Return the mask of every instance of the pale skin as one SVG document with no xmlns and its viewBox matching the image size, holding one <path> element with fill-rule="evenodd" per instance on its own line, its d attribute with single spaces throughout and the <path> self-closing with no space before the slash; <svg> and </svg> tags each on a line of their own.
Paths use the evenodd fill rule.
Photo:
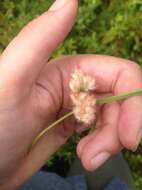
<svg viewBox="0 0 142 190">
<path fill-rule="evenodd" d="M 69 95 L 69 86 L 70 74 L 77 68 L 90 75 L 96 78 L 96 96 L 112 94 L 118 94 L 131 91 L 142 88 L 142 76 L 141 71 L 138 65 L 128 60 L 112 57 L 100 55 L 85 55 L 67 56 L 59 59 L 53 60 L 48 65 L 48 59 L 53 51 L 64 39 L 70 30 L 75 20 L 78 5 L 76 0 L 65 0 L 65 5 L 53 7 L 45 13 L 28 24 L 7 47 L 0 58 L 0 156 L 0 190 L 6 190 L 13 189 L 22 184 L 31 176 L 38 171 L 48 158 L 61 147 L 72 134 L 76 126 L 74 121 L 66 121 L 62 124 L 51 130 L 33 148 L 29 154 L 28 151 L 30 145 L 39 132 L 62 115 L 68 112 L 71 106 Z M 77 147 L 77 153 L 82 162 L 83 166 L 88 170 L 93 171 L 110 157 L 118 153 L 124 148 L 135 150 L 139 143 L 141 137 L 142 117 L 142 96 L 137 96 L 118 103 L 114 103 L 103 106 L 99 112 L 96 123 L 97 131 L 87 136 L 80 141 Z M 104 151 L 108 153 L 107 156 L 99 157 L 97 155 L 104 155 Z M 59 4 L 64 1 L 57 0 Z"/>
</svg>

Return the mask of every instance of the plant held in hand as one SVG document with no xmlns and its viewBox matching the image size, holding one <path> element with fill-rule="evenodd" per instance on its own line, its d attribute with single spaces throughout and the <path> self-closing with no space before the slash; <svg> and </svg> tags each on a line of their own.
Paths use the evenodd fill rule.
<svg viewBox="0 0 142 190">
<path fill-rule="evenodd" d="M 76 119 L 80 122 L 82 122 L 89 125 L 93 123 L 95 119 L 95 111 L 96 99 L 94 95 L 90 93 L 92 92 L 91 91 L 95 89 L 95 79 L 87 75 L 85 75 L 79 70 L 74 70 L 76 71 L 72 74 L 69 86 L 70 86 L 71 92 L 70 96 L 73 104 L 73 112 L 75 116 Z"/>
<path fill-rule="evenodd" d="M 74 115 L 77 120 L 78 121 L 84 123 L 85 125 L 89 125 L 93 124 L 96 118 L 96 106 L 100 106 L 104 104 L 110 103 L 114 101 L 117 101 L 126 99 L 130 97 L 141 95 L 142 95 L 142 89 L 139 89 L 135 91 L 115 96 L 111 96 L 98 99 L 97 100 L 95 96 L 93 93 L 95 89 L 96 83 L 95 78 L 92 77 L 87 74 L 85 74 L 80 70 L 77 69 L 72 73 L 70 83 L 69 81 L 69 86 L 71 91 L 70 96 L 73 106 L 73 110 L 62 117 L 60 118 L 42 131 L 34 140 L 30 148 L 32 148 L 50 129 L 56 126 L 64 120 L 73 115 Z"/>
</svg>

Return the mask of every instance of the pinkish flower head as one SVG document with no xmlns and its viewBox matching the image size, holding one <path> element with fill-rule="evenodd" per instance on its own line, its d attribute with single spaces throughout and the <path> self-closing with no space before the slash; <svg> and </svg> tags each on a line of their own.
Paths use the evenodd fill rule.
<svg viewBox="0 0 142 190">
<path fill-rule="evenodd" d="M 83 92 L 87 92 L 91 90 L 94 90 L 95 88 L 95 79 L 89 76 L 90 75 L 85 75 L 81 72 L 83 71 L 77 70 L 76 69 L 74 73 L 72 73 L 70 83 L 69 85 L 71 90 L 72 90 L 72 92 L 76 93 L 80 93 L 81 91 Z"/>
<path fill-rule="evenodd" d="M 88 75 L 83 74 L 82 71 L 78 70 L 74 70 L 76 71 L 72 74 L 69 86 L 70 86 L 71 91 L 71 95 L 70 95 L 74 108 L 73 106 L 73 111 L 76 119 L 81 122 L 88 125 L 92 124 L 95 119 L 95 111 L 96 99 L 94 95 L 90 94 L 90 91 L 95 89 L 95 79 L 91 77 Z"/>
</svg>

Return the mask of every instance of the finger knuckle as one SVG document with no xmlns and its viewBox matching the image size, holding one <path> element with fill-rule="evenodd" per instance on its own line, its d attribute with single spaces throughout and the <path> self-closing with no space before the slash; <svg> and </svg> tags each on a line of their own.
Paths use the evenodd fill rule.
<svg viewBox="0 0 142 190">
<path fill-rule="evenodd" d="M 32 20 L 34 21 L 30 21 L 26 26 L 24 26 L 21 32 L 25 33 L 30 32 L 34 33 L 33 32 L 33 28 L 35 20 Z"/>
<path fill-rule="evenodd" d="M 140 72 L 141 70 L 140 65 L 139 67 L 138 63 L 130 61 L 129 61 L 127 66 L 129 67 L 129 71 L 130 70 L 133 72 Z"/>
</svg>

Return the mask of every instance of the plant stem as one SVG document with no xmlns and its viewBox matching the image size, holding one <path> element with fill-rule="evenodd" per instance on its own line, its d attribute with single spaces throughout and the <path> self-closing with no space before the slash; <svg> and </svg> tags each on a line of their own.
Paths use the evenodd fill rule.
<svg viewBox="0 0 142 190">
<path fill-rule="evenodd" d="M 114 101 L 122 100 L 126 99 L 130 97 L 141 95 L 142 95 L 142 89 L 137 90 L 132 92 L 127 93 L 114 96 L 112 96 L 101 98 L 97 100 L 97 105 L 102 105 L 108 103 L 110 103 Z M 72 111 L 68 113 L 67 114 L 60 118 L 56 121 L 54 122 L 46 128 L 34 139 L 30 148 L 30 150 L 50 129 L 53 128 L 63 121 L 69 117 L 73 115 L 73 111 Z"/>
<path fill-rule="evenodd" d="M 141 95 L 142 95 L 142 89 L 137 90 L 132 92 L 127 93 L 114 96 L 112 96 L 101 98 L 97 100 L 97 105 L 102 105 L 108 103 L 110 103 L 114 101 L 122 100 L 126 99 L 130 97 Z"/>
<path fill-rule="evenodd" d="M 31 147 L 33 147 L 46 133 L 52 128 L 53 128 L 60 123 L 72 115 L 73 115 L 73 112 L 70 112 L 68 113 L 54 122 L 42 131 L 33 141 Z"/>
</svg>

